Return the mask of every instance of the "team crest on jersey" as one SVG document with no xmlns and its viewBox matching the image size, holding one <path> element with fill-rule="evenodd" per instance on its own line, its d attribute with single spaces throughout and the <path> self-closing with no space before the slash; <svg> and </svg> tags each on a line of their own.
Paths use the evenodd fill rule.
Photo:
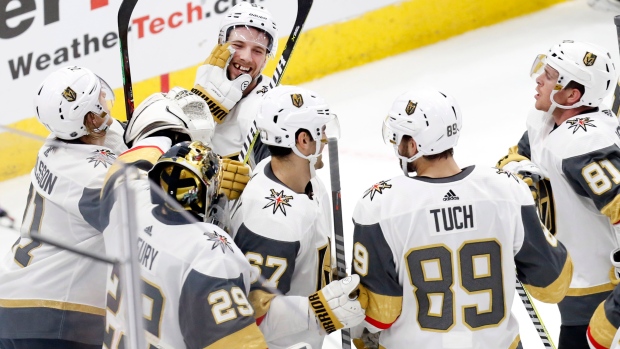
<svg viewBox="0 0 620 349">
<path fill-rule="evenodd" d="M 583 63 L 587 66 L 591 66 L 595 63 L 597 56 L 594 54 L 590 52 L 586 52 L 586 53 L 583 59 Z"/>
<path fill-rule="evenodd" d="M 385 181 L 381 181 L 373 185 L 367 190 L 364 193 L 363 198 L 367 197 L 365 196 L 370 196 L 370 200 L 372 201 L 377 193 L 382 194 L 385 189 L 388 189 L 392 187 L 392 185 L 387 183 L 389 180 Z"/>
<path fill-rule="evenodd" d="M 587 132 L 587 127 L 596 127 L 590 117 L 582 117 L 584 118 L 579 118 L 568 120 L 567 121 L 568 124 L 570 124 L 569 129 L 573 129 L 573 134 L 577 132 L 577 131 L 581 129 L 586 132 Z"/>
<path fill-rule="evenodd" d="M 235 252 L 232 248 L 230 243 L 225 236 L 221 235 L 216 232 L 205 232 L 205 235 L 208 237 L 208 241 L 213 241 L 212 250 L 218 248 L 216 247 L 220 247 L 222 251 L 222 253 L 226 253 L 226 248 L 230 250 L 233 254 Z"/>
<path fill-rule="evenodd" d="M 269 203 L 262 208 L 264 209 L 269 207 L 273 207 L 273 215 L 279 210 L 286 216 L 285 206 L 291 207 L 289 201 L 293 199 L 293 196 L 288 196 L 284 194 L 284 190 L 277 192 L 273 189 L 271 189 L 271 195 L 265 198 L 269 200 Z"/>
<path fill-rule="evenodd" d="M 63 90 L 62 95 L 67 101 L 72 102 L 74 102 L 76 99 L 77 94 L 76 93 L 74 90 L 69 87 L 66 87 L 64 91 Z"/>
<path fill-rule="evenodd" d="M 413 102 L 410 100 L 409 100 L 407 105 L 405 109 L 407 115 L 412 115 L 415 111 L 417 107 L 417 102 Z"/>
<path fill-rule="evenodd" d="M 94 163 L 94 167 L 96 168 L 99 164 L 102 164 L 106 168 L 113 163 L 116 158 L 116 155 L 109 150 L 107 149 L 100 149 L 93 151 L 94 155 L 86 159 L 89 160 L 89 163 Z"/>
<path fill-rule="evenodd" d="M 261 94 L 263 95 L 269 91 L 269 90 L 268 86 L 263 86 L 262 88 L 257 90 L 256 92 L 257 94 Z"/>
<path fill-rule="evenodd" d="M 300 108 L 303 106 L 304 100 L 303 102 L 303 98 L 301 94 L 291 94 L 292 103 L 295 107 Z"/>
</svg>

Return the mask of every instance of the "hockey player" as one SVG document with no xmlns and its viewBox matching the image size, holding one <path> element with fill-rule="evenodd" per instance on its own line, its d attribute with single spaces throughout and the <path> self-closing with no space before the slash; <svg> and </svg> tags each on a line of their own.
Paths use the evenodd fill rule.
<svg viewBox="0 0 620 349">
<path fill-rule="evenodd" d="M 559 343 L 559 349 L 587 348 L 586 329 L 594 310 L 609 294 L 613 287 L 610 270 L 609 254 L 618 244 L 620 213 L 620 146 L 618 120 L 612 112 L 603 108 L 600 103 L 612 92 L 617 80 L 615 66 L 606 50 L 591 44 L 569 41 L 565 41 L 552 47 L 547 54 L 537 56 L 531 71 L 532 76 L 536 78 L 535 110 L 527 118 L 527 129 L 517 146 L 507 158 L 500 161 L 499 165 L 514 173 L 532 173 L 548 180 L 552 187 L 554 216 L 550 222 L 555 228 L 557 238 L 564 243 L 574 262 L 572 282 L 567 296 L 559 305 L 562 322 Z"/>
<path fill-rule="evenodd" d="M 106 231 L 106 244 L 113 253 L 117 253 L 124 229 L 119 218 L 127 208 L 123 202 L 115 199 L 114 190 L 124 179 L 121 163 L 134 165 L 140 169 L 138 177 L 130 179 L 129 184 L 135 194 L 135 207 L 138 232 L 138 255 L 142 280 L 142 295 L 151 302 L 144 311 L 146 337 L 149 345 L 160 348 L 267 348 L 265 342 L 254 320 L 252 307 L 247 298 L 251 268 L 247 261 L 226 233 L 215 225 L 206 223 L 209 207 L 217 197 L 224 170 L 220 159 L 200 141 L 185 141 L 171 146 L 176 140 L 200 138 L 208 142 L 213 127 L 204 123 L 205 118 L 198 115 L 189 115 L 182 110 L 208 112 L 205 102 L 188 92 L 174 89 L 166 96 L 158 93 L 151 96 L 138 107 L 127 129 L 126 139 L 133 147 L 119 157 L 119 161 L 110 171 L 103 194 L 104 199 L 108 203 L 110 224 Z M 122 301 L 122 285 L 118 269 L 111 267 L 107 285 L 107 323 L 104 348 L 120 348 L 128 345 L 127 332 L 127 301 Z"/>
<path fill-rule="evenodd" d="M 269 88 L 269 78 L 261 74 L 266 64 L 268 58 L 273 58 L 277 52 L 278 38 L 277 27 L 270 12 L 262 6 L 245 2 L 241 2 L 231 8 L 220 25 L 219 42 L 203 65 L 198 68 L 194 87 L 191 91 L 204 98 L 208 104 L 216 122 L 215 132 L 212 143 L 214 152 L 236 160 L 258 112 L 262 97 Z M 249 163 L 253 167 L 261 160 L 269 155 L 258 139 Z"/>
<path fill-rule="evenodd" d="M 354 326 L 363 320 L 363 310 L 359 302 L 348 297 L 359 283 L 359 277 L 355 276 L 331 282 L 331 269 L 330 225 L 317 189 L 311 181 L 315 173 L 315 166 L 326 141 L 326 132 L 337 131 L 335 115 L 330 113 L 328 105 L 315 93 L 298 87 L 280 86 L 266 93 L 257 121 L 263 143 L 268 146 L 273 158 L 261 162 L 233 210 L 232 223 L 235 242 L 255 269 L 257 274 L 252 280 L 250 299 L 255 309 L 257 320 L 270 348 L 285 348 L 300 341 L 308 343 L 314 348 L 321 348 L 324 335 L 344 327 Z"/>
<path fill-rule="evenodd" d="M 107 83 L 88 69 L 79 67 L 67 67 L 58 70 L 48 76 L 38 89 L 34 100 L 37 118 L 51 133 L 39 151 L 35 166 L 31 173 L 31 183 L 20 236 L 8 254 L 0 259 L 0 347 L 4 349 L 35 348 L 100 348 L 103 341 L 105 318 L 105 283 L 106 265 L 70 252 L 31 239 L 30 234 L 34 232 L 92 252 L 104 253 L 103 231 L 104 223 L 99 220 L 100 201 L 99 196 L 107 170 L 116 158 L 115 151 L 105 146 L 107 135 L 114 131 L 109 126 L 120 127 L 109 117 L 114 95 Z"/>
<path fill-rule="evenodd" d="M 364 325 L 372 332 L 382 331 L 378 343 L 384 348 L 521 348 L 517 319 L 510 313 L 515 291 L 515 268 L 520 279 L 535 297 L 546 302 L 559 302 L 564 296 L 569 286 L 572 264 L 564 246 L 542 227 L 528 187 L 515 176 L 498 169 L 471 166 L 461 169 L 454 160 L 453 151 L 462 129 L 462 118 L 460 110 L 454 99 L 438 91 L 408 91 L 395 100 L 384 123 L 384 140 L 393 145 L 405 175 L 379 182 L 365 192 L 354 210 L 353 272 L 360 276 L 364 290 L 359 301 L 367 305 Z M 418 172 L 414 177 L 408 177 L 410 172 Z"/>
</svg>

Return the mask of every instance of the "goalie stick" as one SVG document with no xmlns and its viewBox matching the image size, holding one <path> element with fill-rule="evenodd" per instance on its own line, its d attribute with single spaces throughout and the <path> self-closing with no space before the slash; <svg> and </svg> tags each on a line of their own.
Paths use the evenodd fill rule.
<svg viewBox="0 0 620 349">
<path fill-rule="evenodd" d="M 127 122 L 129 122 L 134 111 L 134 101 L 130 67 L 127 40 L 130 20 L 132 12 L 138 1 L 139 0 L 123 0 L 119 8 L 117 20 L 118 26 L 119 43 L 121 54 L 121 62 L 123 81 L 123 86 L 125 101 L 125 105 Z"/>
<path fill-rule="evenodd" d="M 335 244 L 336 250 L 337 272 L 338 280 L 347 277 L 346 269 L 345 250 L 344 245 L 343 226 L 341 204 L 341 192 L 339 168 L 338 143 L 336 138 L 329 138 L 328 142 L 330 165 L 330 174 L 332 197 L 332 205 L 334 225 Z M 349 329 L 341 329 L 342 341 L 342 349 L 351 349 L 351 338 Z"/>
<path fill-rule="evenodd" d="M 614 91 L 614 95 L 612 107 L 612 111 L 617 117 L 619 112 L 620 106 L 620 84 L 617 80 L 616 82 L 616 86 Z M 620 15 L 614 17 L 614 21 L 616 28 L 617 32 L 617 36 L 619 48 L 620 50 Z"/>
<path fill-rule="evenodd" d="M 542 321 L 530 295 L 524 287 L 522 283 L 516 277 L 516 286 L 517 292 L 520 298 L 523 303 L 530 318 L 535 327 L 538 334 L 545 348 L 557 349 L 553 342 L 543 322 Z"/>
<path fill-rule="evenodd" d="M 289 36 L 284 49 L 270 83 L 268 88 L 272 89 L 279 84 L 290 59 L 292 52 L 297 42 L 298 37 L 305 23 L 313 3 L 313 0 L 297 0 L 297 14 L 292 31 Z M 258 137 L 259 133 L 257 130 L 256 121 L 254 120 L 246 137 L 242 148 L 239 157 L 247 164 L 249 160 L 249 156 Z"/>
</svg>

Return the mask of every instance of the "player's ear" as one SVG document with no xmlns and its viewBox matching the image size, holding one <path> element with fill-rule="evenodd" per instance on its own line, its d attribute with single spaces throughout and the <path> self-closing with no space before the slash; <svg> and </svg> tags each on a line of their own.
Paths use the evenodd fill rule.
<svg viewBox="0 0 620 349">
<path fill-rule="evenodd" d="M 571 105 L 580 101 L 582 97 L 582 94 L 580 90 L 576 88 L 572 88 L 570 93 L 567 98 L 567 101 L 569 105 Z"/>
</svg>

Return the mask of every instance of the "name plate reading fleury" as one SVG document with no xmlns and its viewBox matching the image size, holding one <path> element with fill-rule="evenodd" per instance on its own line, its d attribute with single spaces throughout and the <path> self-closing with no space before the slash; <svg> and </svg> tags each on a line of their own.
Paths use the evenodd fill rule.
<svg viewBox="0 0 620 349">
<path fill-rule="evenodd" d="M 428 209 L 426 216 L 430 233 L 433 235 L 439 235 L 459 233 L 477 229 L 477 220 L 476 211 L 473 204 L 469 204 L 460 202 L 458 205 L 445 205 L 438 207 Z"/>
</svg>

